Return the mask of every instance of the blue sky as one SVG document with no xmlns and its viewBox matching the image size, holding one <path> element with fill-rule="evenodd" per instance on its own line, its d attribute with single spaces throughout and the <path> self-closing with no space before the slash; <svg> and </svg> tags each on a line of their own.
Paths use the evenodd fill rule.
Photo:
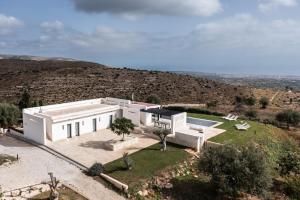
<svg viewBox="0 0 300 200">
<path fill-rule="evenodd" d="M 210 72 L 217 73 L 250 74 L 269 74 L 300 75 L 300 7 L 298 0 L 184 0 L 109 0 L 28 0 L 24 1 L 16 0 L 0 0 L 0 54 L 14 54 L 65 57 L 93 61 L 113 66 L 123 66 L 149 69 Z"/>
</svg>

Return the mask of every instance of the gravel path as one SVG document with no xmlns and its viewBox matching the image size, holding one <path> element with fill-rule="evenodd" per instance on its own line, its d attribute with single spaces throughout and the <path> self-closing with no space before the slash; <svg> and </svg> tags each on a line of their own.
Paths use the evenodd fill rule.
<svg viewBox="0 0 300 200">
<path fill-rule="evenodd" d="M 6 191 L 40 183 L 49 180 L 48 172 L 53 172 L 58 179 L 64 181 L 69 184 L 78 189 L 78 191 L 87 197 L 92 200 L 112 200 L 125 199 L 113 191 L 105 187 L 105 186 L 89 177 L 84 175 L 78 168 L 38 148 L 10 137 L 4 136 L 0 136 L 0 154 L 19 155 L 20 160 L 9 166 L 0 166 L 0 183 L 3 191 Z"/>
</svg>

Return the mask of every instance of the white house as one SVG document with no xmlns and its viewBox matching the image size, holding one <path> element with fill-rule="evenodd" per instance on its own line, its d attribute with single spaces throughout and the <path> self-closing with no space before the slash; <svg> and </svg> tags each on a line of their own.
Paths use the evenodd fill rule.
<svg viewBox="0 0 300 200">
<path fill-rule="evenodd" d="M 206 138 L 205 133 L 216 130 L 211 128 L 218 122 L 191 118 L 187 117 L 187 113 L 161 109 L 159 105 L 107 97 L 103 98 L 66 103 L 39 107 L 29 108 L 23 110 L 23 125 L 24 137 L 41 144 L 46 144 L 60 140 L 69 138 L 78 137 L 82 135 L 94 132 L 101 132 L 101 130 L 109 128 L 111 124 L 116 118 L 123 117 L 130 119 L 136 126 L 159 127 L 169 129 L 172 134 L 168 136 L 168 141 L 197 149 L 198 151 Z"/>
<path fill-rule="evenodd" d="M 41 144 L 46 144 L 50 141 L 57 141 L 63 139 L 75 137 L 85 134 L 99 131 L 103 129 L 109 128 L 111 123 L 118 117 L 125 117 L 132 120 L 132 121 L 136 126 L 140 126 L 140 121 L 148 121 L 140 118 L 146 116 L 141 114 L 140 109 L 159 108 L 161 107 L 158 105 L 144 103 L 127 100 L 112 98 L 101 98 L 97 99 L 94 99 L 46 106 L 23 109 L 23 125 L 24 137 L 28 138 Z"/>
</svg>

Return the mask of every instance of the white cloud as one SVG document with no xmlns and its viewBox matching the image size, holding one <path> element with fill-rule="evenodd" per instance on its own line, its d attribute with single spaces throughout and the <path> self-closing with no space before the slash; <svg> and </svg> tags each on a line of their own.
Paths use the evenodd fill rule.
<svg viewBox="0 0 300 200">
<path fill-rule="evenodd" d="M 92 13 L 96 12 L 101 13 L 108 13 L 120 15 L 130 17 L 130 19 L 135 18 L 134 16 L 149 15 L 187 15 L 206 16 L 210 16 L 219 12 L 222 10 L 222 6 L 219 0 L 122 0 L 121 4 L 119 0 L 73 0 L 77 9 L 85 12 Z"/>
<path fill-rule="evenodd" d="M 1 14 L 0 15 L 0 35 L 7 35 L 11 33 L 16 30 L 16 29 L 21 27 L 24 24 L 21 21 L 16 18 L 12 16 L 8 16 Z"/>
<path fill-rule="evenodd" d="M 267 12 L 271 10 L 275 9 L 279 7 L 293 7 L 297 6 L 297 0 L 260 0 L 259 7 L 259 9 L 263 12 Z"/>
<path fill-rule="evenodd" d="M 64 24 L 60 21 L 54 21 L 52 22 L 45 22 L 41 23 L 40 27 L 43 29 L 41 30 L 47 33 L 58 32 L 63 31 L 64 27 Z"/>
</svg>

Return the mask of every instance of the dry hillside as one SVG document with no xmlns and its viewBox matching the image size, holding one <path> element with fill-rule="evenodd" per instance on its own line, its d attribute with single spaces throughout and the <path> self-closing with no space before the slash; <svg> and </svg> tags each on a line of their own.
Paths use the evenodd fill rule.
<svg viewBox="0 0 300 200">
<path fill-rule="evenodd" d="M 162 99 L 163 103 L 172 103 L 176 102 L 187 103 L 205 103 L 212 100 L 216 100 L 223 104 L 232 104 L 233 100 L 236 95 L 250 95 L 250 90 L 245 87 L 233 86 L 201 78 L 198 78 L 187 75 L 179 75 L 172 73 L 151 71 L 114 68 L 110 68 L 103 65 L 88 62 L 74 61 L 55 61 L 51 60 L 41 61 L 13 59 L 2 59 L 0 62 L 0 101 L 17 102 L 23 87 L 28 86 L 33 97 L 38 100 L 40 99 L 47 103 L 54 103 L 110 96 L 113 97 L 127 97 L 134 93 L 135 99 L 142 101 L 152 94 L 156 94 Z"/>
</svg>

